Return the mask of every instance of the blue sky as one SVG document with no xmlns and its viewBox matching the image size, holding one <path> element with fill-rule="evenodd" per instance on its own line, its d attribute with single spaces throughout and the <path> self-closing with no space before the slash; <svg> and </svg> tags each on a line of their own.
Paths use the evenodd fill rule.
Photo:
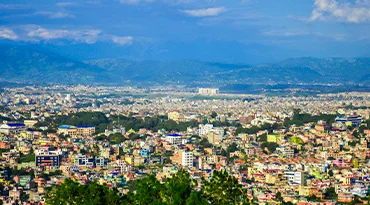
<svg viewBox="0 0 370 205">
<path fill-rule="evenodd" d="M 370 46 L 370 0 L 76 0 L 72 1 L 40 0 L 2 0 L 0 4 L 0 42 L 24 45 L 51 50 L 67 56 L 82 60 L 97 58 L 125 58 L 141 60 L 159 60 L 192 59 L 236 63 L 268 63 L 294 57 L 358 57 L 369 56 Z"/>
</svg>

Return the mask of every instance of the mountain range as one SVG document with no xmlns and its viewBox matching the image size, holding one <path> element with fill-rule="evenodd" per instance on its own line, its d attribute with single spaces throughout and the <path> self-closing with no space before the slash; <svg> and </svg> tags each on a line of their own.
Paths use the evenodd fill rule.
<svg viewBox="0 0 370 205">
<path fill-rule="evenodd" d="M 48 83 L 73 84 L 96 84 L 119 85 L 167 85 L 171 84 L 178 85 L 186 85 L 192 87 L 209 86 L 226 87 L 234 85 L 265 84 L 335 84 L 365 84 L 370 82 L 370 58 L 356 58 L 352 59 L 336 58 L 294 58 L 273 64 L 255 65 L 218 63 L 193 60 L 159 61 L 138 61 L 123 59 L 97 59 L 85 61 L 78 60 L 48 51 L 35 49 L 26 46 L 0 45 L 0 69 L 2 81 L 43 84 Z"/>
</svg>

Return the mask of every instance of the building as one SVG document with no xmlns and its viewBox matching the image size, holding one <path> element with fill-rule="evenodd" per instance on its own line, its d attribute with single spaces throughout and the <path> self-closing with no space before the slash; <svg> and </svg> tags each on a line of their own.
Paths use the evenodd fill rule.
<svg viewBox="0 0 370 205">
<path fill-rule="evenodd" d="M 213 126 L 213 124 L 207 124 L 203 125 L 205 124 L 200 124 L 199 127 L 198 132 L 200 136 L 202 136 L 207 135 L 211 130 L 212 132 Z"/>
<path fill-rule="evenodd" d="M 89 157 L 85 155 L 79 154 L 80 155 L 76 155 L 74 159 L 74 164 L 75 166 L 79 166 L 94 167 L 94 159 L 93 157 Z"/>
<path fill-rule="evenodd" d="M 62 157 L 62 151 L 60 150 L 53 151 L 48 149 L 39 149 L 41 150 L 37 150 L 35 154 L 35 158 L 36 166 L 41 167 L 59 167 Z"/>
<path fill-rule="evenodd" d="M 184 114 L 183 114 L 178 111 L 172 111 L 174 112 L 169 112 L 168 115 L 168 119 L 171 120 L 175 121 L 176 122 L 185 121 L 185 117 Z"/>
<path fill-rule="evenodd" d="M 239 118 L 239 122 L 242 124 L 246 124 L 251 123 L 254 118 L 254 116 L 252 115 L 248 115 L 250 116 L 243 116 Z"/>
<path fill-rule="evenodd" d="M 181 166 L 191 168 L 193 167 L 193 153 L 188 151 L 182 150 L 180 150 L 179 153 L 179 160 L 178 162 Z"/>
<path fill-rule="evenodd" d="M 305 180 L 305 176 L 304 172 L 292 171 L 288 171 L 284 172 L 284 177 L 286 177 L 287 181 L 291 184 L 299 184 L 304 185 Z"/>
<path fill-rule="evenodd" d="M 284 139 L 284 135 L 283 135 L 279 133 L 271 133 L 273 134 L 268 134 L 267 137 L 267 142 L 273 142 L 277 143 Z"/>
<path fill-rule="evenodd" d="M 182 142 L 182 135 L 180 134 L 168 134 L 166 137 L 166 141 L 170 143 L 171 144 L 176 145 L 180 145 Z"/>
<path fill-rule="evenodd" d="M 92 136 L 95 132 L 95 127 L 89 125 L 85 126 L 76 126 L 66 125 L 62 125 L 58 127 L 57 134 L 61 134 L 68 135 L 72 137 L 83 136 Z"/>
<path fill-rule="evenodd" d="M 215 95 L 219 94 L 219 89 L 217 88 L 199 88 L 198 94 L 199 93 L 201 95 Z"/>
<path fill-rule="evenodd" d="M 207 134 L 207 138 L 209 142 L 209 143 L 213 144 L 218 143 L 223 140 L 224 134 L 224 129 L 220 127 L 218 127 L 213 129 Z"/>
<path fill-rule="evenodd" d="M 335 123 L 339 123 L 344 124 L 347 126 L 358 127 L 362 122 L 362 117 L 359 115 L 351 115 L 349 116 L 339 116 L 335 119 Z"/>
<path fill-rule="evenodd" d="M 23 123 L 7 123 L 5 124 L 1 124 L 0 127 L 0 133 L 6 134 L 15 133 L 19 133 L 25 131 L 27 128 L 25 124 Z"/>
</svg>

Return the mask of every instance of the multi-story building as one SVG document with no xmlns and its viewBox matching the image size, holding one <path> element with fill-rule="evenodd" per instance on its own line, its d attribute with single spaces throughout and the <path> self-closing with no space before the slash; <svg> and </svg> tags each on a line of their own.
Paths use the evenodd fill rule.
<svg viewBox="0 0 370 205">
<path fill-rule="evenodd" d="M 213 124 L 204 124 L 206 125 L 200 124 L 199 127 L 198 132 L 200 136 L 203 136 L 209 133 L 213 128 Z"/>
<path fill-rule="evenodd" d="M 344 124 L 348 126 L 357 127 L 362 123 L 362 117 L 359 115 L 351 115 L 349 116 L 340 116 L 335 119 L 335 123 L 340 123 Z"/>
<path fill-rule="evenodd" d="M 72 137 L 81 136 L 92 136 L 95 132 L 95 127 L 91 126 L 76 126 L 66 125 L 62 125 L 58 127 L 57 134 L 61 134 L 68 135 Z"/>
<path fill-rule="evenodd" d="M 284 173 L 284 177 L 286 177 L 287 181 L 291 184 L 301 184 L 303 185 L 305 181 L 305 174 L 304 172 L 294 171 L 285 171 Z"/>
<path fill-rule="evenodd" d="M 41 149 L 36 151 L 35 158 L 36 166 L 41 167 L 59 167 L 62 157 L 62 151 L 60 150 L 53 151 L 46 149 Z"/>
<path fill-rule="evenodd" d="M 193 153 L 188 151 L 182 150 L 180 151 L 179 152 L 179 164 L 183 166 L 184 167 L 192 168 L 193 166 Z"/>
<path fill-rule="evenodd" d="M 182 142 L 182 135 L 180 134 L 168 134 L 166 137 L 166 141 L 170 143 L 171 144 L 176 145 L 180 145 Z"/>
<path fill-rule="evenodd" d="M 198 93 L 202 95 L 214 95 L 219 94 L 219 89 L 217 88 L 199 88 L 199 89 Z"/>
</svg>

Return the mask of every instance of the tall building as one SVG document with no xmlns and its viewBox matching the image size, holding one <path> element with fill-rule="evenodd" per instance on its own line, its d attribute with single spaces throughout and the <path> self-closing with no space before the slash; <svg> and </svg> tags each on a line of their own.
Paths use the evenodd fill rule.
<svg viewBox="0 0 370 205">
<path fill-rule="evenodd" d="M 184 167 L 192 168 L 193 166 L 193 153 L 188 151 L 182 150 L 180 151 L 179 152 L 179 161 L 178 163 Z"/>
<path fill-rule="evenodd" d="M 215 95 L 219 94 L 219 89 L 217 88 L 199 88 L 198 94 L 199 93 L 201 95 Z"/>
<path fill-rule="evenodd" d="M 286 177 L 288 182 L 291 184 L 299 184 L 303 185 L 305 181 L 305 173 L 303 172 L 295 171 L 297 172 L 291 171 L 286 171 L 285 173 L 284 171 L 284 176 Z"/>
</svg>

